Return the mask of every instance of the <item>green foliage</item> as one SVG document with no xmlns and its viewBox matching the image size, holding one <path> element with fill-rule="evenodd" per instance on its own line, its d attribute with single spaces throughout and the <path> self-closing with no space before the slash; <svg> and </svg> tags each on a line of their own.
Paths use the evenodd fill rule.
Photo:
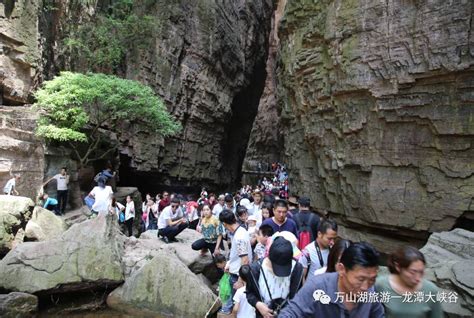
<svg viewBox="0 0 474 318">
<path fill-rule="evenodd" d="M 98 129 L 105 124 L 112 129 L 119 127 L 120 123 L 124 121 L 135 121 L 146 126 L 149 131 L 153 131 L 165 136 L 173 135 L 180 131 L 181 127 L 179 123 L 173 120 L 161 100 L 155 95 L 151 88 L 136 81 L 122 79 L 115 76 L 95 73 L 84 74 L 68 72 L 62 72 L 58 77 L 44 83 L 41 89 L 36 92 L 35 96 L 37 100 L 35 106 L 40 112 L 40 118 L 36 134 L 50 140 L 76 142 L 88 142 L 91 147 L 98 147 L 99 141 Z M 92 154 L 92 150 L 86 153 L 85 157 L 80 156 L 81 162 L 85 162 L 88 156 Z"/>
<path fill-rule="evenodd" d="M 111 4 L 102 9 L 98 8 L 95 16 L 90 20 L 77 25 L 72 24 L 64 41 L 66 51 L 65 54 L 71 58 L 71 61 L 81 61 L 86 64 L 89 70 L 104 72 L 116 72 L 122 64 L 126 56 L 128 50 L 148 47 L 151 43 L 152 37 L 156 30 L 157 26 L 153 17 L 148 15 L 135 13 L 133 9 L 134 0 L 113 0 Z M 85 6 L 97 6 L 96 1 L 75 0 Z"/>
</svg>

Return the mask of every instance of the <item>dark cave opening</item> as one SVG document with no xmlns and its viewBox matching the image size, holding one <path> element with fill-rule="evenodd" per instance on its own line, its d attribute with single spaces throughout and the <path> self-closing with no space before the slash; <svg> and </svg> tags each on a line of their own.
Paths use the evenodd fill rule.
<svg viewBox="0 0 474 318">
<path fill-rule="evenodd" d="M 235 96 L 231 105 L 232 114 L 228 124 L 227 135 L 223 140 L 222 149 L 222 160 L 223 166 L 220 173 L 222 182 L 228 185 L 228 190 L 234 190 L 239 187 L 242 177 L 242 166 L 245 156 L 250 135 L 258 110 L 259 101 L 264 89 L 266 76 L 265 61 L 256 64 L 250 84 Z"/>
<path fill-rule="evenodd" d="M 15 0 L 4 0 L 4 12 L 6 17 L 9 18 L 10 18 L 13 12 L 15 5 Z"/>
<path fill-rule="evenodd" d="M 137 171 L 132 165 L 132 159 L 128 155 L 120 154 L 119 177 L 118 186 L 125 187 L 137 187 L 143 198 L 148 192 L 154 197 L 157 193 L 161 193 L 164 191 L 173 192 L 189 196 L 194 199 L 196 199 L 201 190 L 201 186 L 184 185 L 177 180 L 170 179 L 170 178 L 157 171 Z"/>
<path fill-rule="evenodd" d="M 455 224 L 452 229 L 459 228 L 464 229 L 470 231 L 474 231 L 474 211 L 466 211 L 457 219 Z"/>
</svg>

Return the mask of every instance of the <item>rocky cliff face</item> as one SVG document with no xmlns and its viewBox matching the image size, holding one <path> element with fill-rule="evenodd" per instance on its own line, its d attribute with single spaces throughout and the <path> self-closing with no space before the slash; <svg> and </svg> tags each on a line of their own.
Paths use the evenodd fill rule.
<svg viewBox="0 0 474 318">
<path fill-rule="evenodd" d="M 265 64 L 268 48 L 268 37 L 273 6 L 270 0 L 251 1 L 247 0 L 218 2 L 212 1 L 175 1 L 159 0 L 150 6 L 150 2 L 137 4 L 136 10 L 143 10 L 147 6 L 147 14 L 155 16 L 159 28 L 148 50 L 130 50 L 125 66 L 127 78 L 136 79 L 151 86 L 164 100 L 169 109 L 183 125 L 183 133 L 175 138 L 165 140 L 146 131 L 132 123 L 125 123 L 117 137 L 121 141 L 120 152 L 122 179 L 128 185 L 154 186 L 158 185 L 199 186 L 204 184 L 222 187 L 239 182 L 241 167 L 265 78 Z M 4 11 L 0 21 L 0 42 L 4 48 L 0 56 L 2 66 L 0 80 L 4 88 L 3 105 L 27 103 L 33 89 L 39 80 L 51 77 L 60 70 L 68 67 L 68 61 L 62 55 L 62 43 L 66 23 L 86 21 L 95 11 L 85 8 L 78 14 L 77 4 L 67 0 L 51 2 L 8 1 L 0 9 Z"/>
<path fill-rule="evenodd" d="M 315 208 L 329 211 L 343 226 L 343 234 L 370 240 L 386 251 L 401 240 L 419 244 L 432 232 L 451 229 L 460 217 L 472 217 L 474 185 L 474 120 L 474 47 L 473 18 L 474 4 L 470 1 L 393 1 L 292 1 L 287 4 L 279 34 L 281 42 L 279 78 L 282 90 L 280 96 L 285 139 L 285 156 L 290 168 L 290 186 L 296 193 L 309 195 Z"/>
<path fill-rule="evenodd" d="M 237 1 L 158 1 L 151 11 L 160 25 L 160 33 L 156 35 L 153 46 L 137 55 L 129 56 L 127 63 L 127 77 L 136 79 L 149 85 L 163 98 L 171 111 L 183 124 L 183 132 L 177 138 L 162 140 L 139 130 L 139 127 L 131 127 L 130 133 L 121 137 L 123 146 L 121 152 L 131 158 L 130 166 L 137 170 L 129 176 L 147 172 L 149 180 L 152 171 L 157 173 L 152 177 L 156 183 L 192 186 L 237 184 L 240 180 L 240 171 L 253 121 L 257 112 L 258 103 L 265 79 L 265 63 L 267 55 L 267 43 L 270 26 L 270 19 L 273 9 L 271 0 L 241 0 Z"/>
<path fill-rule="evenodd" d="M 278 107 L 277 98 L 277 81 L 276 77 L 277 57 L 279 51 L 280 43 L 278 35 L 278 30 L 287 0 L 280 0 L 276 2 L 276 7 L 272 18 L 271 31 L 269 37 L 269 51 L 266 66 L 267 77 L 266 77 L 264 90 L 260 99 L 257 115 L 254 121 L 247 148 L 243 169 L 255 171 L 259 162 L 263 164 L 263 168 L 266 168 L 269 163 L 278 161 L 281 157 L 283 140 L 282 131 L 279 129 L 281 108 Z"/>
<path fill-rule="evenodd" d="M 30 99 L 31 91 L 34 86 L 38 71 L 40 55 L 39 44 L 40 35 L 38 29 L 38 24 L 39 18 L 38 13 L 40 1 L 13 1 L 9 0 L 0 2 L 0 105 L 15 105 L 27 103 Z"/>
</svg>

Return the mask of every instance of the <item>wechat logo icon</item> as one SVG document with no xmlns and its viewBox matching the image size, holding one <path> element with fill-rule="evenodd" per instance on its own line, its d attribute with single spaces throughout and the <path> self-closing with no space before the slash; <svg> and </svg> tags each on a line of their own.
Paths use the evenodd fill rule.
<svg viewBox="0 0 474 318">
<path fill-rule="evenodd" d="M 319 289 L 317 290 L 315 290 L 313 294 L 313 297 L 315 301 L 318 301 L 325 305 L 330 303 L 330 298 L 323 290 Z"/>
</svg>

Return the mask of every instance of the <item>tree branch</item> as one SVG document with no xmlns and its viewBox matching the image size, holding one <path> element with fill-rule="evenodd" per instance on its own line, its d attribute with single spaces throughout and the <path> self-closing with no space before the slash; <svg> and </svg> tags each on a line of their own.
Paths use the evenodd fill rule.
<svg viewBox="0 0 474 318">
<path fill-rule="evenodd" d="M 94 161 L 100 160 L 102 159 L 111 152 L 115 150 L 115 148 L 110 148 L 110 149 L 104 152 L 103 154 L 96 158 L 90 159 L 88 160 L 89 162 Z"/>
<path fill-rule="evenodd" d="M 81 168 L 84 164 L 84 158 L 81 157 L 78 151 L 76 146 L 71 142 L 68 142 L 68 143 L 73 150 L 76 156 L 80 163 Z"/>
<path fill-rule="evenodd" d="M 85 158 L 87 163 L 91 160 L 87 159 L 90 155 L 97 147 L 99 143 L 100 139 L 100 135 L 101 134 L 97 135 L 97 138 L 93 143 L 92 142 L 88 148 L 86 153 L 84 157 Z"/>
</svg>

